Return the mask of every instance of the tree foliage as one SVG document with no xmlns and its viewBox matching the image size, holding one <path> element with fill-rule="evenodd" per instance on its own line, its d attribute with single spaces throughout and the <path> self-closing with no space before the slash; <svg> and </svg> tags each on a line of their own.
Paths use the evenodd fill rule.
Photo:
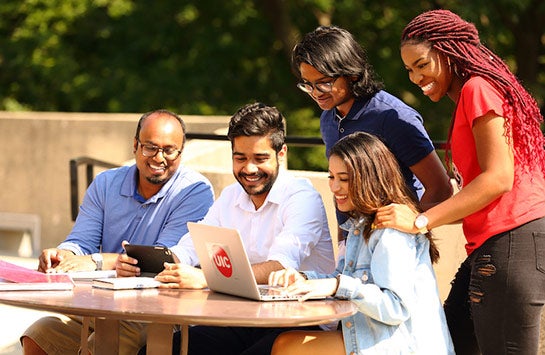
<svg viewBox="0 0 545 355">
<path fill-rule="evenodd" d="M 256 100 L 275 105 L 286 115 L 290 135 L 319 136 L 319 110 L 309 97 L 297 90 L 289 61 L 290 50 L 303 34 L 320 25 L 336 24 L 351 31 L 367 50 L 370 61 L 390 92 L 398 96 L 419 110 L 433 139 L 443 140 L 453 105 L 446 100 L 434 105 L 409 82 L 399 56 L 399 36 L 405 24 L 420 12 L 435 8 L 448 8 L 477 25 L 484 43 L 504 58 L 542 105 L 545 98 L 545 2 L 538 0 L 461 1 L 447 0 L 408 2 L 397 0 L 379 2 L 367 0 L 234 0 L 226 1 L 204 0 L 3 0 L 0 5 L 0 110 L 23 110 L 102 112 L 143 112 L 162 107 L 184 114 L 231 114 L 241 105 Z M 290 168 L 323 169 L 326 163 L 321 149 L 297 149 L 290 156 Z"/>
</svg>

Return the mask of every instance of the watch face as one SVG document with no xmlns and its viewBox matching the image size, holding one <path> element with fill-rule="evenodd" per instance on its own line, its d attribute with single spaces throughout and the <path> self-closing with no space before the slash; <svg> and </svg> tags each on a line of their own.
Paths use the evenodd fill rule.
<svg viewBox="0 0 545 355">
<path fill-rule="evenodd" d="M 414 223 L 417 228 L 420 229 L 421 229 L 428 226 L 428 220 L 426 216 L 421 214 L 417 216 Z"/>
</svg>

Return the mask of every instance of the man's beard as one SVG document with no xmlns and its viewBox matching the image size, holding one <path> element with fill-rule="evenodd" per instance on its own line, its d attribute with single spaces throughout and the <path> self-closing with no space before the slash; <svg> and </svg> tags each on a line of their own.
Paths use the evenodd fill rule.
<svg viewBox="0 0 545 355">
<path fill-rule="evenodd" d="M 150 177 L 146 177 L 146 180 L 152 184 L 157 185 L 163 185 L 171 177 L 162 177 L 156 176 L 152 176 Z"/>
<path fill-rule="evenodd" d="M 245 191 L 248 195 L 260 195 L 266 193 L 268 193 L 271 189 L 274 183 L 274 181 L 272 178 L 267 180 L 266 181 L 263 185 L 248 187 L 242 184 L 241 185 Z"/>
<path fill-rule="evenodd" d="M 269 192 L 271 190 L 278 175 L 278 167 L 273 175 L 263 174 L 256 174 L 252 175 L 244 174 L 239 173 L 237 176 L 237 180 L 247 194 L 251 196 L 264 194 Z M 249 187 L 242 183 L 242 181 L 246 181 L 244 179 L 245 176 L 256 176 L 263 177 L 266 179 L 263 184 Z"/>
</svg>

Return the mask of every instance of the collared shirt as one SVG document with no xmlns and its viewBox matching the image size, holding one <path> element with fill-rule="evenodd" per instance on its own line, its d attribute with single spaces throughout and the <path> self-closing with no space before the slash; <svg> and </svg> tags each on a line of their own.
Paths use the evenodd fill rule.
<svg viewBox="0 0 545 355">
<path fill-rule="evenodd" d="M 439 296 L 436 280 L 429 253 L 429 240 L 422 234 L 415 235 L 405 233 L 392 229 L 377 229 L 372 232 L 367 243 L 362 236 L 362 230 L 350 219 L 341 227 L 349 230 L 345 254 L 340 256 L 336 272 L 327 275 L 314 272 L 304 272 L 309 279 L 334 277 L 341 275 L 338 289 L 334 297 L 350 300 L 356 304 L 359 310 L 355 315 L 342 319 L 342 328 L 346 353 L 361 354 L 407 354 L 430 355 L 455 354 Z"/>
<path fill-rule="evenodd" d="M 135 165 L 107 170 L 97 175 L 87 190 L 74 226 L 71 232 L 58 248 L 73 251 L 77 256 L 98 252 L 121 253 L 123 249 L 121 243 L 124 239 L 133 244 L 160 245 L 168 247 L 175 245 L 181 236 L 187 233 L 187 221 L 200 221 L 213 203 L 213 191 L 210 182 L 202 175 L 181 165 L 176 172 L 155 195 L 146 200 L 137 193 L 138 170 Z"/>
<path fill-rule="evenodd" d="M 394 96 L 382 90 L 366 101 L 356 99 L 349 112 L 344 118 L 340 119 L 335 109 L 323 111 L 320 120 L 320 126 L 321 134 L 325 144 L 327 157 L 333 145 L 340 139 L 354 132 L 363 131 L 378 136 L 392 152 L 396 158 L 400 166 L 407 184 L 419 198 L 423 193 L 423 187 L 421 183 L 414 175 L 410 169 L 411 166 L 419 162 L 433 151 L 434 147 L 423 125 L 423 120 L 418 112 Z"/>
<path fill-rule="evenodd" d="M 334 257 L 332 243 L 328 227 L 325 209 L 320 195 L 307 179 L 293 177 L 286 170 L 281 170 L 263 205 L 257 211 L 249 196 L 237 182 L 225 188 L 201 223 L 223 227 L 239 229 L 247 254 L 252 264 L 273 260 L 280 262 L 285 267 L 291 267 L 301 270 L 320 270 L 330 273 L 334 268 Z M 183 263 L 195 266 L 199 263 L 189 234 L 184 236 L 176 246 L 171 249 Z"/>
</svg>

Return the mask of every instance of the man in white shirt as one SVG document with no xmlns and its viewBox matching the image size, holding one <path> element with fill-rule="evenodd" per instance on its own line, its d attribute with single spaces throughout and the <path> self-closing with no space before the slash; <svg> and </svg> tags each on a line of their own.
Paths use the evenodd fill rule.
<svg viewBox="0 0 545 355">
<path fill-rule="evenodd" d="M 228 135 L 232 145 L 233 173 L 238 182 L 226 187 L 200 223 L 239 229 L 258 284 L 267 284 L 269 272 L 291 267 L 301 270 L 319 270 L 330 273 L 334 268 L 334 254 L 324 206 L 320 195 L 312 186 L 308 180 L 291 176 L 282 166 L 287 154 L 285 139 L 285 123 L 281 114 L 276 108 L 259 103 L 247 105 L 238 110 L 230 120 Z M 277 334 L 287 329 L 194 326 L 190 328 L 189 352 L 197 354 L 239 354 L 243 352 L 268 352 Z M 166 287 L 185 288 L 202 288 L 207 286 L 202 270 L 193 267 L 199 264 L 190 236 L 187 234 L 171 249 L 180 263 L 166 265 L 166 269 L 155 278 L 167 283 Z M 174 344 L 175 349 L 179 354 L 179 334 L 175 334 Z"/>
<path fill-rule="evenodd" d="M 328 232 L 327 220 L 321 197 L 307 179 L 295 178 L 282 168 L 278 169 L 278 163 L 274 157 L 268 156 L 267 137 L 254 136 L 235 139 L 241 141 L 245 140 L 261 142 L 250 142 L 250 151 L 240 148 L 238 144 L 233 154 L 234 172 L 238 182 L 226 187 L 200 223 L 238 229 L 242 236 L 245 247 L 253 267 L 258 283 L 267 283 L 270 270 L 292 266 L 304 270 L 318 269 L 327 272 L 332 270 L 334 261 L 330 236 Z M 177 245 L 170 248 L 182 264 L 197 265 L 198 260 L 190 237 L 187 233 Z M 261 185 L 267 190 L 254 195 L 250 190 L 259 191 Z M 265 164 L 274 169 L 265 173 Z M 285 153 L 285 145 L 278 155 L 283 157 Z M 256 168 L 251 174 L 244 171 Z M 257 165 L 251 160 L 261 160 Z M 192 284 L 180 286 L 192 287 Z M 259 183 L 257 179 L 264 181 Z"/>
</svg>

